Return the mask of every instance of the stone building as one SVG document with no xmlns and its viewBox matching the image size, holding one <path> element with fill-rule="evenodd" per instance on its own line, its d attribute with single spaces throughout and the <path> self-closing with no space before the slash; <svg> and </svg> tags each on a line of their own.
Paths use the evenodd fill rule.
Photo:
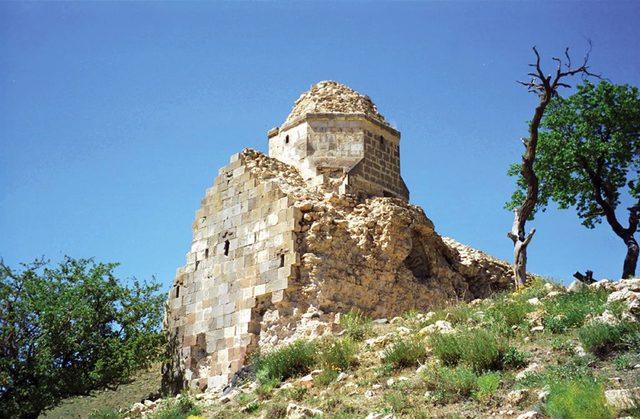
<svg viewBox="0 0 640 419">
<path fill-rule="evenodd" d="M 167 303 L 166 327 L 171 337 L 173 361 L 165 366 L 165 383 L 174 390 L 184 386 L 202 389 L 223 388 L 257 348 L 265 350 L 296 339 L 333 333 L 338 315 L 353 309 L 375 317 L 394 316 L 410 309 L 428 309 L 454 299 L 474 299 L 509 286 L 510 266 L 452 240 L 441 238 L 421 208 L 408 204 L 409 193 L 400 173 L 400 133 L 389 125 L 370 99 L 337 82 L 320 82 L 300 97 L 282 126 L 269 131 L 269 156 L 248 149 L 232 157 L 207 191 L 193 223 L 193 241 L 184 267 L 178 269 Z"/>
</svg>

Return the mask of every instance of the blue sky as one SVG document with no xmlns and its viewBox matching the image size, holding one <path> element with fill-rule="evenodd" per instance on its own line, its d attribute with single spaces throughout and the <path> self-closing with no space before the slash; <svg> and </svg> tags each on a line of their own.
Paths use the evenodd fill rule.
<svg viewBox="0 0 640 419">
<path fill-rule="evenodd" d="M 267 150 L 266 131 L 283 122 L 296 98 L 318 80 L 335 79 L 371 96 L 382 113 L 402 132 L 402 170 L 414 203 L 423 206 L 439 232 L 502 258 L 511 259 L 512 245 L 506 237 L 513 216 L 502 208 L 514 186 L 505 173 L 508 165 L 518 159 L 536 99 L 514 82 L 527 74 L 534 44 L 548 59 L 570 45 L 577 61 L 584 54 L 588 37 L 593 41 L 592 68 L 616 83 L 640 84 L 640 4 L 612 2 L 584 2 L 260 3 L 106 3 L 0 3 L 0 257 L 12 265 L 43 255 L 56 260 L 66 255 L 122 262 L 119 275 L 147 278 L 154 274 L 168 288 L 177 267 L 183 265 L 191 241 L 191 223 L 202 196 L 230 155 L 246 147 Z M 566 281 L 575 270 L 593 269 L 598 277 L 619 277 L 626 248 L 605 224 L 592 231 L 581 226 L 573 211 L 550 210 L 528 225 L 539 230 L 530 248 L 529 270 Z"/>
</svg>

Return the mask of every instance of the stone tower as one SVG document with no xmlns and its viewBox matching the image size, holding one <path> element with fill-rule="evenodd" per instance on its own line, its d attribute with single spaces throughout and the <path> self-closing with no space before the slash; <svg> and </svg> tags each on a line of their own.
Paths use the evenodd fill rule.
<svg viewBox="0 0 640 419">
<path fill-rule="evenodd" d="M 224 388 L 246 362 L 248 356 L 258 348 L 265 350 L 298 339 L 332 333 L 336 330 L 338 314 L 354 309 L 373 317 L 391 317 L 412 309 L 426 310 L 451 300 L 480 298 L 510 285 L 510 266 L 438 235 L 421 208 L 407 203 L 409 194 L 400 174 L 399 132 L 390 127 L 370 99 L 337 82 L 320 82 L 299 98 L 284 125 L 269 132 L 269 156 L 248 149 L 231 157 L 230 164 L 221 169 L 212 186 L 206 192 L 193 222 L 193 239 L 184 267 L 179 268 L 168 298 L 165 327 L 169 335 L 172 360 L 164 366 L 165 388 L 175 391 L 186 386 L 203 390 Z"/>
<path fill-rule="evenodd" d="M 282 126 L 269 131 L 269 156 L 296 167 L 304 179 L 311 185 L 334 185 L 339 194 L 349 193 L 365 196 L 382 196 L 409 199 L 409 192 L 400 174 L 400 132 L 389 125 L 368 96 L 364 96 L 344 85 L 333 81 L 323 81 L 313 86 L 296 101 L 293 109 Z"/>
</svg>

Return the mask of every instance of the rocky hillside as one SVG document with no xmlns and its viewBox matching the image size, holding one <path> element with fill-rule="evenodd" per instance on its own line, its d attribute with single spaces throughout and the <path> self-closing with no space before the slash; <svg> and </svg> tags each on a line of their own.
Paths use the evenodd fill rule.
<svg viewBox="0 0 640 419">
<path fill-rule="evenodd" d="M 313 340 L 300 340 L 258 357 L 224 393 L 185 394 L 176 398 L 145 401 L 119 413 L 105 410 L 93 413 L 93 417 L 144 417 L 157 418 L 180 417 L 346 417 L 372 418 L 417 417 L 593 418 L 640 417 L 640 278 L 613 283 L 605 281 L 589 286 L 576 283 L 567 289 L 541 280 L 520 291 L 459 304 L 433 312 L 410 312 L 392 319 L 369 319 L 356 313 L 339 316 L 334 335 Z"/>
</svg>

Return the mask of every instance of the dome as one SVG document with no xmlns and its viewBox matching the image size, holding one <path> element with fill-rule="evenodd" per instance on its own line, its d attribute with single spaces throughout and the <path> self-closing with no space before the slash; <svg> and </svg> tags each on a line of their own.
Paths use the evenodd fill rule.
<svg viewBox="0 0 640 419">
<path fill-rule="evenodd" d="M 385 119 L 378 111 L 376 106 L 368 96 L 363 95 L 343 84 L 333 81 L 322 81 L 310 87 L 310 90 L 302 94 L 296 101 L 292 110 L 285 121 L 286 125 L 306 114 L 315 113 L 340 113 L 363 114 L 381 123 L 388 125 Z"/>
</svg>

